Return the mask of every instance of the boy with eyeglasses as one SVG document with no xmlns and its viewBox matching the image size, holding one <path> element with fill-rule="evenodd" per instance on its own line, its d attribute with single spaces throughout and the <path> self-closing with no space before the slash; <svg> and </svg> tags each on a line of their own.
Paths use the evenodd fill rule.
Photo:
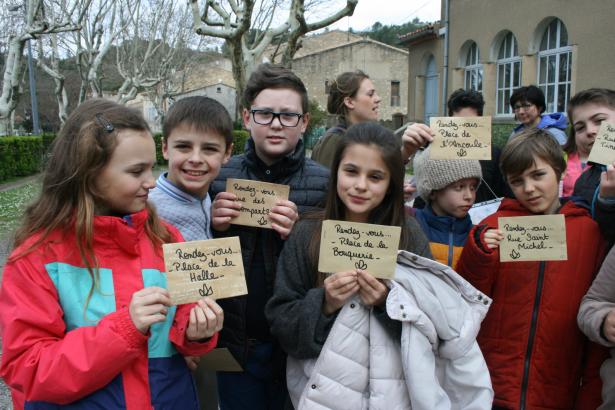
<svg viewBox="0 0 615 410">
<path fill-rule="evenodd" d="M 245 152 L 230 159 L 211 186 L 210 193 L 214 199 L 212 209 L 212 225 L 214 237 L 239 236 L 249 295 L 219 300 L 225 314 L 225 324 L 217 345 L 227 347 L 244 368 L 243 373 L 218 372 L 218 395 L 221 409 L 283 409 L 288 396 L 285 379 L 285 356 L 271 335 L 264 313 L 265 305 L 272 294 L 278 256 L 299 214 L 323 205 L 328 186 L 329 170 L 305 156 L 302 134 L 306 130 L 309 120 L 307 91 L 302 81 L 289 69 L 264 63 L 250 76 L 243 95 L 243 122 L 250 135 Z M 235 195 L 224 191 L 228 177 L 290 185 L 289 200 L 278 202 L 269 215 L 273 229 L 264 229 L 230 224 L 231 219 L 239 215 L 240 204 Z"/>
</svg>

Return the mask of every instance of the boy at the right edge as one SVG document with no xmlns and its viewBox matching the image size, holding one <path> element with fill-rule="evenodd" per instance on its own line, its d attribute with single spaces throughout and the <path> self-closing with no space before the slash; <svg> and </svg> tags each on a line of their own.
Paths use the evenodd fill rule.
<svg viewBox="0 0 615 410">
<path fill-rule="evenodd" d="M 561 147 L 547 131 L 539 129 L 529 129 L 509 141 L 502 151 L 500 167 L 516 199 L 504 198 L 497 212 L 482 221 L 470 232 L 456 270 L 478 289 L 493 298 L 493 303 L 481 326 L 477 339 L 488 366 L 495 395 L 493 409 L 596 409 L 600 402 L 600 382 L 598 370 L 606 352 L 599 346 L 588 341 L 578 328 L 576 318 L 581 300 L 589 288 L 597 272 L 604 253 L 604 243 L 597 224 L 592 220 L 586 203 L 573 197 L 569 199 L 559 197 L 559 183 L 566 166 Z M 500 244 L 505 234 L 498 227 L 498 217 L 544 216 L 557 214 L 564 215 L 568 260 L 515 261 L 500 261 Z"/>
</svg>

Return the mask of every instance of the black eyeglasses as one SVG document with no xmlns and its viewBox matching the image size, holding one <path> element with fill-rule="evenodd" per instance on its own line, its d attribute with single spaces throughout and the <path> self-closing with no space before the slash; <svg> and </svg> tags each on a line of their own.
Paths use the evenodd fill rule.
<svg viewBox="0 0 615 410">
<path fill-rule="evenodd" d="M 250 111 L 252 115 L 254 122 L 260 125 L 270 125 L 274 120 L 277 117 L 281 125 L 285 127 L 296 127 L 299 123 L 304 114 L 289 112 L 274 112 L 270 110 L 252 109 Z"/>
<path fill-rule="evenodd" d="M 516 104 L 513 106 L 513 110 L 515 111 L 519 111 L 522 109 L 526 110 L 532 107 L 535 104 L 527 103 L 522 103 L 520 104 Z"/>
</svg>

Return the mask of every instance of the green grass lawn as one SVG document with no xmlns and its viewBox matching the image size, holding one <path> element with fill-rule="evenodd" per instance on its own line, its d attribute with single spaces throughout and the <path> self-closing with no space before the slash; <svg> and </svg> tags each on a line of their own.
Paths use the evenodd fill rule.
<svg viewBox="0 0 615 410">
<path fill-rule="evenodd" d="M 40 193 L 40 182 L 33 181 L 22 186 L 12 189 L 6 191 L 0 192 L 0 239 L 5 239 L 13 235 L 14 230 L 20 223 L 22 219 L 23 213 L 28 204 Z"/>
</svg>

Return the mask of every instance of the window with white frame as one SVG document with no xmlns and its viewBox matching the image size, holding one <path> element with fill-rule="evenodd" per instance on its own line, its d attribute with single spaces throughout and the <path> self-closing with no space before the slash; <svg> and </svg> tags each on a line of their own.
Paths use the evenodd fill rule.
<svg viewBox="0 0 615 410">
<path fill-rule="evenodd" d="M 568 35 L 564 24 L 558 19 L 554 19 L 548 26 L 545 31 L 542 38 L 538 55 L 538 85 L 542 90 L 545 95 L 546 107 L 546 112 L 565 112 L 567 107 L 567 103 L 570 97 L 571 77 L 571 48 L 568 44 Z"/>
<path fill-rule="evenodd" d="M 512 32 L 508 32 L 505 36 L 500 45 L 497 62 L 496 83 L 496 111 L 497 115 L 513 115 L 509 102 L 510 97 L 514 90 L 520 87 L 521 81 L 521 58 L 519 57 L 517 43 L 516 39 Z"/>
<path fill-rule="evenodd" d="M 465 78 L 464 82 L 466 90 L 474 90 L 482 93 L 483 69 L 480 63 L 480 56 L 477 44 L 474 41 L 468 50 L 466 57 L 464 73 Z"/>
</svg>

